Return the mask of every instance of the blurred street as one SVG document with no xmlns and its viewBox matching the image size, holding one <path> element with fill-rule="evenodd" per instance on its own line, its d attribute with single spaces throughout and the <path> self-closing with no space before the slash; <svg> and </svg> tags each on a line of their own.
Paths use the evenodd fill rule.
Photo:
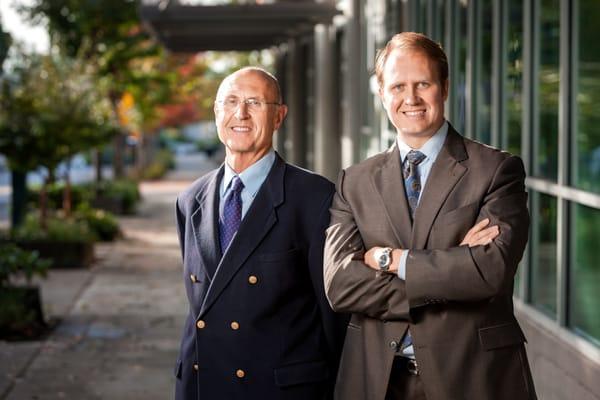
<svg viewBox="0 0 600 400">
<path fill-rule="evenodd" d="M 48 279 L 41 281 L 43 299 L 46 316 L 58 321 L 56 328 L 45 340 L 30 342 L 0 342 L 0 400 L 53 399 L 93 400 L 97 399 L 162 400 L 172 398 L 174 385 L 173 368 L 176 360 L 182 324 L 187 309 L 180 268 L 181 264 L 174 221 L 174 203 L 176 195 L 194 179 L 215 167 L 215 163 L 199 153 L 177 157 L 177 170 L 171 172 L 165 180 L 141 184 L 143 200 L 135 216 L 119 218 L 125 237 L 113 243 L 96 245 L 96 261 L 90 270 L 51 270 Z"/>
</svg>

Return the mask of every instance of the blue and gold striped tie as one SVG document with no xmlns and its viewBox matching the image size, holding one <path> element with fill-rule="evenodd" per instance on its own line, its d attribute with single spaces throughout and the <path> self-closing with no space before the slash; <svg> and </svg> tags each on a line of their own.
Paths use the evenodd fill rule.
<svg viewBox="0 0 600 400">
<path fill-rule="evenodd" d="M 421 186 L 420 175 L 418 169 L 418 165 L 427 157 L 422 153 L 412 149 L 406 156 L 403 167 L 404 186 L 411 213 L 411 218 L 414 222 L 414 217 L 421 191 Z M 409 330 L 402 340 L 401 351 L 412 345 L 412 338 Z"/>
<path fill-rule="evenodd" d="M 412 149 L 406 156 L 403 167 L 403 172 L 404 184 L 409 205 L 411 212 L 411 216 L 414 221 L 414 214 L 417 207 L 418 201 L 421 191 L 420 175 L 418 169 L 418 165 L 427 157 L 422 153 Z"/>
</svg>

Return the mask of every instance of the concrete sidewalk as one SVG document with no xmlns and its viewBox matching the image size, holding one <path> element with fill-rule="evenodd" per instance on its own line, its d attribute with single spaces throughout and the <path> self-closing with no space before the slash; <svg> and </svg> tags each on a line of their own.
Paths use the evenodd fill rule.
<svg viewBox="0 0 600 400">
<path fill-rule="evenodd" d="M 187 308 L 181 275 L 181 263 L 174 222 L 174 202 L 176 194 L 187 186 L 190 178 L 201 175 L 215 165 L 206 159 L 195 171 L 176 171 L 171 180 L 154 183 L 145 183 L 141 187 L 144 200 L 136 216 L 119 219 L 125 232 L 125 238 L 114 243 L 96 245 L 96 261 L 91 269 L 82 271 L 52 270 L 48 279 L 42 282 L 42 293 L 46 314 L 60 319 L 60 323 L 45 341 L 13 343 L 0 342 L 0 400 L 57 399 L 165 400 L 173 397 L 173 368 L 177 355 L 181 330 Z"/>
</svg>

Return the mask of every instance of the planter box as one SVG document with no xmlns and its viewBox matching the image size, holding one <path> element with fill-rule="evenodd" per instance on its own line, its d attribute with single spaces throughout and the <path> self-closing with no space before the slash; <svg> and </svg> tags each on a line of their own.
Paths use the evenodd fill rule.
<svg viewBox="0 0 600 400">
<path fill-rule="evenodd" d="M 41 258 L 52 260 L 52 268 L 86 268 L 90 266 L 94 258 L 94 243 L 50 241 L 17 241 L 16 244 L 23 249 L 31 251 L 36 250 Z"/>
<path fill-rule="evenodd" d="M 46 333 L 48 326 L 44 318 L 42 309 L 40 292 L 38 287 L 14 287 L 10 286 L 0 288 L 0 339 L 7 340 L 21 340 L 34 339 Z"/>
</svg>

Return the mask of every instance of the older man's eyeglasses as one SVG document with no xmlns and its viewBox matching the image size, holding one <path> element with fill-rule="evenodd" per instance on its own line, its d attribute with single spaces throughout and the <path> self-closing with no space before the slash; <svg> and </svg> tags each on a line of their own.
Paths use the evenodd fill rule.
<svg viewBox="0 0 600 400">
<path fill-rule="evenodd" d="M 269 105 L 281 106 L 281 103 L 273 102 L 269 102 L 253 98 L 245 99 L 243 100 L 235 97 L 231 97 L 216 101 L 217 105 L 222 109 L 226 111 L 233 111 L 238 109 L 241 104 L 245 104 L 245 105 L 249 111 L 254 112 L 262 111 L 266 110 Z"/>
</svg>

